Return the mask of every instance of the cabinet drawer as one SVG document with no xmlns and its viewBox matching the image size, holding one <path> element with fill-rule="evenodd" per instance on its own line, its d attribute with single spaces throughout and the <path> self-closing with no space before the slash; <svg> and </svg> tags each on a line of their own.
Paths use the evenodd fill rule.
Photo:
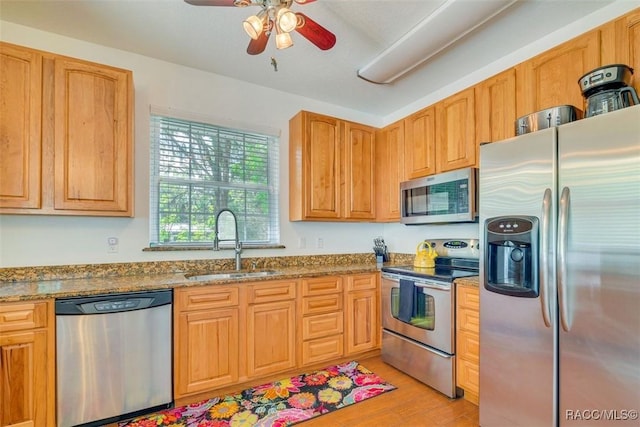
<svg viewBox="0 0 640 427">
<path fill-rule="evenodd" d="M 457 285 L 457 302 L 458 306 L 478 311 L 479 309 L 479 288 L 461 285 Z"/>
<path fill-rule="evenodd" d="M 377 274 L 368 274 L 353 275 L 347 277 L 347 291 L 355 291 L 376 289 L 377 285 Z"/>
<path fill-rule="evenodd" d="M 302 279 L 302 297 L 310 296 L 332 294 L 342 292 L 342 281 L 340 277 L 334 276 L 329 276 L 320 278 Z"/>
<path fill-rule="evenodd" d="M 238 287 L 225 285 L 226 286 L 217 286 L 193 289 L 179 289 L 175 291 L 175 298 L 176 310 L 181 311 L 186 311 L 210 309 L 224 307 L 234 306 L 238 305 L 239 299 L 239 292 Z"/>
<path fill-rule="evenodd" d="M 343 312 L 331 313 L 311 316 L 303 318 L 303 338 L 304 340 L 323 337 L 330 335 L 334 335 L 343 332 Z"/>
<path fill-rule="evenodd" d="M 47 322 L 48 306 L 47 302 L 36 302 L 26 303 L 22 302 L 20 303 L 8 303 L 0 304 L 0 332 L 34 329 L 47 326 Z"/>
<path fill-rule="evenodd" d="M 457 315 L 458 313 L 458 330 L 466 330 L 470 332 L 478 334 L 479 332 L 479 312 L 466 309 L 459 309 Z"/>
<path fill-rule="evenodd" d="M 302 349 L 302 361 L 303 365 L 340 358 L 343 354 L 343 334 L 331 336 L 303 342 Z"/>
<path fill-rule="evenodd" d="M 302 315 L 325 313 L 326 312 L 338 311 L 342 310 L 343 302 L 342 294 L 325 295 L 314 297 L 307 297 L 302 300 Z"/>
<path fill-rule="evenodd" d="M 476 364 L 479 364 L 479 337 L 477 334 L 462 330 L 457 331 L 457 357 L 467 360 Z"/>
<path fill-rule="evenodd" d="M 477 364 L 468 361 L 463 359 L 457 359 L 457 385 L 462 388 L 466 391 L 469 391 L 475 394 L 479 394 L 479 368 Z"/>
<path fill-rule="evenodd" d="M 249 304 L 256 304 L 268 302 L 273 302 L 285 300 L 294 299 L 296 295 L 296 281 L 281 281 L 279 282 L 272 282 L 261 284 L 250 285 L 247 290 L 248 294 L 248 300 Z"/>
</svg>

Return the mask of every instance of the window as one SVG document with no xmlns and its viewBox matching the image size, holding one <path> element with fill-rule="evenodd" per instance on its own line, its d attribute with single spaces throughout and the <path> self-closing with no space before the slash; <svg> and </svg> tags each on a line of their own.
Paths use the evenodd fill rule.
<svg viewBox="0 0 640 427">
<path fill-rule="evenodd" d="M 273 136 L 241 131 L 198 122 L 152 114 L 151 119 L 150 239 L 152 245 L 193 245 L 212 244 L 214 237 L 216 213 L 223 208 L 231 209 L 237 216 L 239 237 L 245 246 L 252 245 L 279 244 L 278 202 L 278 138 Z M 220 218 L 226 220 L 219 227 L 220 239 L 233 239 L 235 232 L 230 215 L 224 213 Z"/>
</svg>

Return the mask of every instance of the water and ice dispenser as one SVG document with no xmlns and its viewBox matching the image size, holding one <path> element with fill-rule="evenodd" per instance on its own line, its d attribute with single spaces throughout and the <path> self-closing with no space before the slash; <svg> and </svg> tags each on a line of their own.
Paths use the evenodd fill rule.
<svg viewBox="0 0 640 427">
<path fill-rule="evenodd" d="M 486 219 L 485 224 L 485 288 L 490 291 L 511 296 L 536 298 L 539 294 L 538 271 L 538 218 L 531 216 L 502 216 Z"/>
</svg>

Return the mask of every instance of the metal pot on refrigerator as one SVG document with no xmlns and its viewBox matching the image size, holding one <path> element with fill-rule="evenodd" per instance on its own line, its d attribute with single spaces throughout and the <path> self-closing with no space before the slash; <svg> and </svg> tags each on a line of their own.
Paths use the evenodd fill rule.
<svg viewBox="0 0 640 427">
<path fill-rule="evenodd" d="M 515 121 L 515 135 L 521 135 L 552 127 L 561 125 L 565 123 L 571 122 L 582 118 L 582 111 L 571 105 L 563 105 L 546 109 L 520 117 Z"/>
</svg>

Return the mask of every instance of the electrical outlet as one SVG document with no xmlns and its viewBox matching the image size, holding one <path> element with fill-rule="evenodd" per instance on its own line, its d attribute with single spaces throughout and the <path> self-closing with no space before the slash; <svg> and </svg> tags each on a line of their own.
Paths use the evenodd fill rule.
<svg viewBox="0 0 640 427">
<path fill-rule="evenodd" d="M 108 237 L 107 240 L 108 247 L 107 249 L 107 253 L 117 253 L 119 249 L 119 241 L 117 237 Z"/>
<path fill-rule="evenodd" d="M 302 249 L 306 247 L 306 238 L 304 237 L 300 237 L 298 241 L 298 248 Z"/>
<path fill-rule="evenodd" d="M 317 238 L 316 244 L 317 248 L 322 248 L 324 247 L 324 243 L 323 238 L 319 238 L 321 237 Z"/>
</svg>

